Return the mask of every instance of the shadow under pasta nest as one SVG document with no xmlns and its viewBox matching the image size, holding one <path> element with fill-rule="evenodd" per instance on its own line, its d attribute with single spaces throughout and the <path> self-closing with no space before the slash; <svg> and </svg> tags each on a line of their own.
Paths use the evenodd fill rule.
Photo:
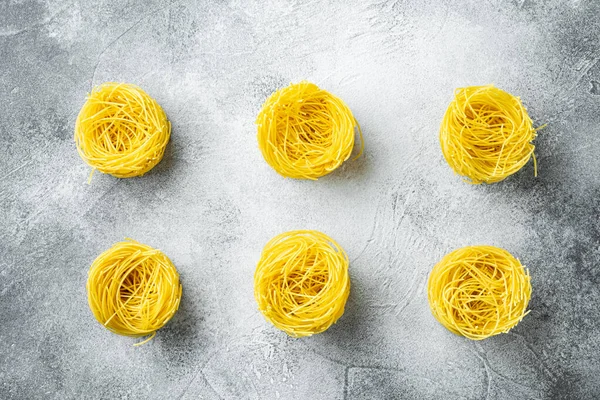
<svg viewBox="0 0 600 400">
<path fill-rule="evenodd" d="M 369 338 L 373 322 L 372 314 L 369 313 L 369 308 L 365 306 L 361 294 L 367 288 L 362 288 L 356 278 L 352 282 L 355 291 L 351 289 L 349 298 L 346 304 L 344 315 L 325 332 L 311 337 L 299 339 L 289 339 L 294 342 L 288 344 L 297 351 L 307 351 L 333 363 L 346 367 L 355 360 L 368 360 L 372 351 L 372 342 Z"/>
<path fill-rule="evenodd" d="M 350 158 L 340 165 L 337 169 L 326 175 L 318 179 L 318 182 L 323 182 L 323 184 L 337 184 L 350 181 L 364 181 L 368 177 L 372 170 L 372 161 L 369 154 L 365 149 L 358 159 L 356 155 L 358 153 L 357 149 L 360 145 L 357 143 Z"/>
<path fill-rule="evenodd" d="M 534 177 L 534 163 L 530 162 L 521 169 L 521 170 L 502 181 L 490 184 L 485 183 L 474 185 L 466 182 L 462 182 L 461 176 L 455 175 L 456 185 L 460 185 L 465 186 L 465 190 L 476 195 L 482 195 L 498 197 L 510 204 L 517 204 L 519 208 L 526 210 L 527 213 L 532 213 L 538 211 L 539 206 L 546 201 L 545 199 L 557 188 L 554 177 L 550 175 Z"/>
<path fill-rule="evenodd" d="M 362 335 L 367 333 L 369 328 L 369 315 L 365 312 L 367 308 L 361 305 L 361 285 L 357 278 L 351 275 L 351 287 L 349 296 L 346 303 L 344 313 L 340 319 L 327 330 L 321 334 L 313 336 L 311 339 L 318 339 L 321 344 L 325 344 L 345 350 L 340 348 L 340 344 L 345 344 L 350 347 L 359 340 Z M 310 346 L 307 340 L 307 345 Z"/>
<path fill-rule="evenodd" d="M 537 164 L 537 177 L 533 159 L 532 159 L 520 170 L 503 181 L 488 185 L 484 184 L 475 186 L 483 187 L 485 192 L 492 193 L 509 193 L 514 192 L 515 196 L 542 196 L 563 186 L 565 182 L 563 171 L 571 162 L 568 157 L 559 153 L 552 153 L 548 150 L 553 147 L 551 142 L 554 140 L 551 127 L 545 127 L 538 135 L 534 141 L 535 147 L 535 153 Z"/>
<path fill-rule="evenodd" d="M 183 139 L 177 137 L 177 135 L 172 135 L 170 140 L 166 147 L 162 160 L 151 170 L 142 176 L 133 178 L 121 179 L 130 192 L 131 196 L 143 198 L 146 203 L 149 199 L 148 194 L 155 194 L 157 190 L 166 191 L 176 187 L 181 184 L 181 177 L 186 175 L 187 162 L 177 157 L 178 149 L 182 144 L 178 143 Z"/>
<path fill-rule="evenodd" d="M 198 354 L 204 354 L 208 343 L 203 336 L 202 324 L 204 319 L 196 303 L 191 300 L 199 297 L 195 294 L 186 293 L 184 281 L 184 287 L 179 308 L 171 320 L 162 328 L 157 332 L 157 336 L 154 340 L 160 349 L 162 356 L 169 366 L 193 368 L 198 362 Z"/>
<path fill-rule="evenodd" d="M 162 183 L 172 178 L 173 174 L 176 173 L 181 164 L 180 160 L 176 158 L 176 148 L 180 139 L 172 133 L 170 139 L 165 148 L 164 154 L 162 159 L 154 168 L 141 177 L 150 180 L 156 180 Z"/>
</svg>

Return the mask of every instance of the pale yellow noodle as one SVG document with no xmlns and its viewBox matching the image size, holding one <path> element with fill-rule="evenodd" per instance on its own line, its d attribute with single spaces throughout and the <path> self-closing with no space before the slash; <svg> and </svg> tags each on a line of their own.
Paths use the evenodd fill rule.
<svg viewBox="0 0 600 400">
<path fill-rule="evenodd" d="M 536 136 L 536 131 L 533 127 L 533 123 L 520 99 L 492 85 L 486 86 L 473 86 L 456 89 L 454 97 L 445 114 L 440 128 L 440 142 L 443 154 L 450 167 L 459 175 L 466 177 L 465 181 L 474 184 L 498 182 L 519 171 L 533 157 L 535 174 L 537 177 L 537 165 L 532 142 Z"/>
<path fill-rule="evenodd" d="M 458 249 L 446 255 L 431 271 L 428 281 L 428 299 L 431 310 L 435 318 L 451 332 L 475 340 L 481 340 L 494 335 L 508 332 L 528 313 L 527 308 L 531 294 L 530 275 L 517 259 L 505 250 L 491 246 L 471 246 Z"/>
<path fill-rule="evenodd" d="M 87 98 L 76 120 L 74 136 L 78 152 L 83 160 L 94 169 L 120 178 L 140 176 L 152 169 L 162 158 L 170 137 L 171 125 L 165 113 L 158 103 L 140 88 L 132 84 L 108 82 L 94 88 Z"/>
<path fill-rule="evenodd" d="M 309 82 L 300 82 L 276 91 L 266 100 L 256 120 L 258 131 L 257 136 L 259 147 L 266 162 L 282 176 L 291 178 L 315 180 L 333 171 L 349 158 L 354 147 L 355 127 L 357 128 L 361 139 L 361 149 L 357 157 L 361 155 L 364 147 L 361 129 L 347 105 L 339 98 Z"/>
<path fill-rule="evenodd" d="M 117 243 L 97 257 L 91 266 L 88 274 L 87 289 L 89 306 L 96 319 L 108 329 L 117 334 L 136 337 L 151 335 L 148 339 L 135 345 L 144 344 L 155 336 L 156 332 L 168 322 L 178 309 L 180 302 L 182 291 L 177 270 L 168 257 L 161 251 L 129 239 L 126 241 Z"/>
<path fill-rule="evenodd" d="M 310 336 L 325 331 L 342 316 L 350 288 L 350 280 L 348 272 L 349 261 L 345 252 L 333 239 L 318 231 L 298 230 L 280 234 L 269 241 L 263 250 L 254 275 L 254 290 L 259 309 L 268 321 L 292 337 Z"/>
</svg>

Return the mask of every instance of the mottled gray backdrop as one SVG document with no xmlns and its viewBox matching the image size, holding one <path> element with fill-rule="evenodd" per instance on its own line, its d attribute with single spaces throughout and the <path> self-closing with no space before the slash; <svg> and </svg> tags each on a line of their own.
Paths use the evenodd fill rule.
<svg viewBox="0 0 600 400">
<path fill-rule="evenodd" d="M 0 0 L 0 399 L 152 398 L 215 399 L 591 399 L 600 397 L 600 220 L 600 143 L 600 4 L 597 0 L 329 1 Z M 257 310 L 253 296 L 253 271 L 265 241 L 286 229 L 319 229 L 337 239 L 351 257 L 352 288 L 345 314 L 326 334 L 293 340 L 267 323 Z M 366 154 L 316 182 L 283 179 L 264 162 L 256 144 L 254 119 L 267 95 L 279 87 L 306 78 L 345 99 L 364 130 Z M 425 281 L 432 266 L 449 250 L 473 243 L 505 247 L 531 269 L 533 289 L 530 314 L 510 333 L 476 343 L 449 333 L 429 314 Z M 535 141 L 540 175 L 534 179 L 532 162 L 507 181 L 489 186 L 465 185 L 444 162 L 438 144 L 438 126 L 455 87 L 489 83 L 521 96 L 537 125 L 548 124 Z M 134 339 L 110 334 L 92 317 L 87 304 L 85 286 L 88 267 L 98 254 L 126 236 L 164 250 L 180 270 L 184 293 L 180 310 L 151 343 L 134 349 Z M 164 107 L 174 127 L 164 160 L 145 177 L 122 180 L 98 173 L 87 186 L 89 169 L 78 156 L 72 137 L 75 117 L 92 85 L 107 81 L 138 83 Z"/>
</svg>

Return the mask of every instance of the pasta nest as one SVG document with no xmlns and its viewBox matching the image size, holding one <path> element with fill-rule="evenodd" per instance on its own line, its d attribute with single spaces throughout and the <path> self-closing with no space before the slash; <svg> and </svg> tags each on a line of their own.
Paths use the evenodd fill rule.
<svg viewBox="0 0 600 400">
<path fill-rule="evenodd" d="M 88 274 L 87 289 L 89 306 L 96 319 L 109 330 L 120 335 L 139 337 L 151 334 L 150 338 L 136 345 L 145 343 L 154 337 L 157 330 L 164 326 L 173 316 L 179 307 L 182 291 L 177 270 L 168 257 L 159 250 L 129 239 L 126 241 L 117 243 L 97 257 L 91 266 Z"/>
<path fill-rule="evenodd" d="M 345 251 L 332 239 L 319 231 L 298 230 L 280 234 L 269 241 L 263 250 L 254 275 L 254 290 L 259 309 L 266 319 L 292 337 L 310 336 L 325 331 L 342 316 L 350 288 L 350 280 L 348 271 L 349 261 Z"/>
<path fill-rule="evenodd" d="M 347 105 L 339 98 L 311 83 L 304 81 L 281 89 L 275 92 L 266 100 L 256 120 L 258 131 L 257 135 L 259 147 L 266 162 L 277 172 L 284 177 L 314 180 L 332 172 L 351 156 L 355 141 L 355 125 L 358 129 L 361 140 L 361 149 L 357 157 L 361 156 L 364 145 L 360 128 Z"/>
<path fill-rule="evenodd" d="M 147 172 L 160 162 L 170 137 L 171 125 L 165 113 L 158 103 L 140 88 L 132 84 L 108 82 L 94 88 L 81 109 L 76 121 L 74 137 L 78 151 L 82 159 L 95 170 L 121 178 L 140 176 Z"/>
<path fill-rule="evenodd" d="M 536 131 L 533 127 L 533 123 L 520 99 L 492 85 L 486 86 L 473 86 L 456 89 L 452 100 L 444 116 L 440 131 L 440 141 L 443 154 L 450 167 L 459 175 L 466 177 L 465 181 L 474 184 L 498 182 L 517 172 L 533 157 L 535 176 L 537 176 L 537 165 L 532 142 L 536 136 Z"/>
<path fill-rule="evenodd" d="M 458 249 L 446 255 L 431 271 L 428 281 L 428 299 L 431 310 L 435 318 L 451 332 L 475 340 L 481 340 L 494 335 L 505 333 L 518 324 L 527 313 L 526 309 L 531 295 L 530 275 L 517 259 L 505 250 L 491 246 L 472 246 Z"/>
</svg>

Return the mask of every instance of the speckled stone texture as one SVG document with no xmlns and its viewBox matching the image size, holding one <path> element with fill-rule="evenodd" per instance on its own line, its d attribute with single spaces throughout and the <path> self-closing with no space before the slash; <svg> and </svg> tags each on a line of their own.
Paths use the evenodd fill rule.
<svg viewBox="0 0 600 400">
<path fill-rule="evenodd" d="M 0 399 L 591 399 L 600 398 L 600 221 L 600 143 L 600 2 L 595 0 L 343 1 L 315 2 L 293 1 L 108 0 L 86 1 L 0 0 Z M 275 234 L 294 229 L 318 229 L 337 239 L 350 255 L 352 288 L 345 315 L 329 331 L 311 338 L 291 339 L 268 324 L 257 310 L 253 296 L 253 272 L 263 246 Z M 275 88 L 306 78 L 346 100 L 363 128 L 366 144 L 364 156 L 316 182 L 282 179 L 263 160 L 256 144 L 254 119 L 263 101 Z M 426 280 L 431 267 L 451 249 L 471 244 L 489 244 L 506 248 L 530 268 L 533 287 L 530 313 L 512 332 L 476 343 L 451 334 L 433 319 L 427 305 Z M 470 186 L 454 175 L 444 161 L 437 141 L 440 121 L 455 87 L 489 83 L 521 96 L 537 125 L 548 124 L 536 139 L 539 173 L 535 179 L 532 162 L 507 181 L 489 186 Z M 149 344 L 134 349 L 135 339 L 113 335 L 96 322 L 87 305 L 85 286 L 88 267 L 98 254 L 126 236 L 163 250 L 180 270 L 184 293 L 180 310 Z M 98 173 L 86 184 L 90 168 L 78 157 L 72 137 L 75 117 L 92 86 L 108 80 L 137 83 L 161 103 L 173 124 L 172 138 L 163 161 L 145 177 L 122 180 Z"/>
</svg>

